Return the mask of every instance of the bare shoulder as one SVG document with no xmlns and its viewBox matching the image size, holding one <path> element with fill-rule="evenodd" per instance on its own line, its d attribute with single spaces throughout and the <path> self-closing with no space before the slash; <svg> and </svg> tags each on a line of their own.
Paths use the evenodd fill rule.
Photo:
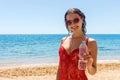
<svg viewBox="0 0 120 80">
<path fill-rule="evenodd" d="M 63 37 L 61 40 L 61 44 L 63 44 L 64 40 L 65 41 L 67 37 Z"/>
<path fill-rule="evenodd" d="M 96 46 L 97 44 L 96 40 L 92 38 L 89 38 L 88 43 L 89 46 Z"/>
<path fill-rule="evenodd" d="M 68 37 L 64 37 L 60 40 L 64 40 Z"/>
<path fill-rule="evenodd" d="M 93 38 L 89 38 L 89 42 L 95 42 L 97 41 Z"/>
</svg>

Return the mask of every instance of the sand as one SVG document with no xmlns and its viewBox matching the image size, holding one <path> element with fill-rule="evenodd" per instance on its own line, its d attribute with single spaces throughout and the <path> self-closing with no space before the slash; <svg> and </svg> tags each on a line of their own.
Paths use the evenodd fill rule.
<svg viewBox="0 0 120 80">
<path fill-rule="evenodd" d="M 56 65 L 45 65 L 43 66 L 22 66 L 12 67 L 4 68 L 0 68 L 0 80 L 55 80 L 56 74 L 56 73 L 58 66 Z M 89 79 L 90 80 L 120 80 L 120 63 L 98 63 L 97 67 L 98 67 L 97 73 L 94 75 L 89 75 L 87 72 L 87 75 Z"/>
</svg>

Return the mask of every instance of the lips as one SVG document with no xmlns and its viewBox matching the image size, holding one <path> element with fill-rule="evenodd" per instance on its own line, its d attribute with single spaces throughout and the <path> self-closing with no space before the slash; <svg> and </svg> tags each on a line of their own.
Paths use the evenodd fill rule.
<svg viewBox="0 0 120 80">
<path fill-rule="evenodd" d="M 74 26 L 72 27 L 70 28 L 72 29 L 76 29 L 80 26 Z"/>
</svg>

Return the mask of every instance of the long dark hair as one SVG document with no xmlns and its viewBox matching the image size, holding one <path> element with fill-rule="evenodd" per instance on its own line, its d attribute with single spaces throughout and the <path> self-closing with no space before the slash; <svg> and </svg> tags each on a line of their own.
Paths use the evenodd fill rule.
<svg viewBox="0 0 120 80">
<path fill-rule="evenodd" d="M 79 15 L 79 17 L 80 15 L 82 19 L 83 18 L 82 30 L 84 35 L 86 35 L 86 30 L 87 32 L 86 28 L 86 25 L 85 16 L 83 12 L 76 8 L 71 8 L 67 10 L 67 13 L 66 11 L 64 18 L 66 22 L 66 16 L 71 13 L 75 13 Z M 68 26 L 65 22 L 66 27 L 68 31 L 68 32 L 72 32 L 68 29 Z"/>
</svg>

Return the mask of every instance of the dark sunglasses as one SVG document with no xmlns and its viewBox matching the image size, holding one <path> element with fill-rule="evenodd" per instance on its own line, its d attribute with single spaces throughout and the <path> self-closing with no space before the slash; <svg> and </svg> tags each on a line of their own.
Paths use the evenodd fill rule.
<svg viewBox="0 0 120 80">
<path fill-rule="evenodd" d="M 66 20 L 66 24 L 69 25 L 71 25 L 73 23 L 77 23 L 81 20 L 79 18 L 75 18 L 72 20 Z"/>
</svg>

